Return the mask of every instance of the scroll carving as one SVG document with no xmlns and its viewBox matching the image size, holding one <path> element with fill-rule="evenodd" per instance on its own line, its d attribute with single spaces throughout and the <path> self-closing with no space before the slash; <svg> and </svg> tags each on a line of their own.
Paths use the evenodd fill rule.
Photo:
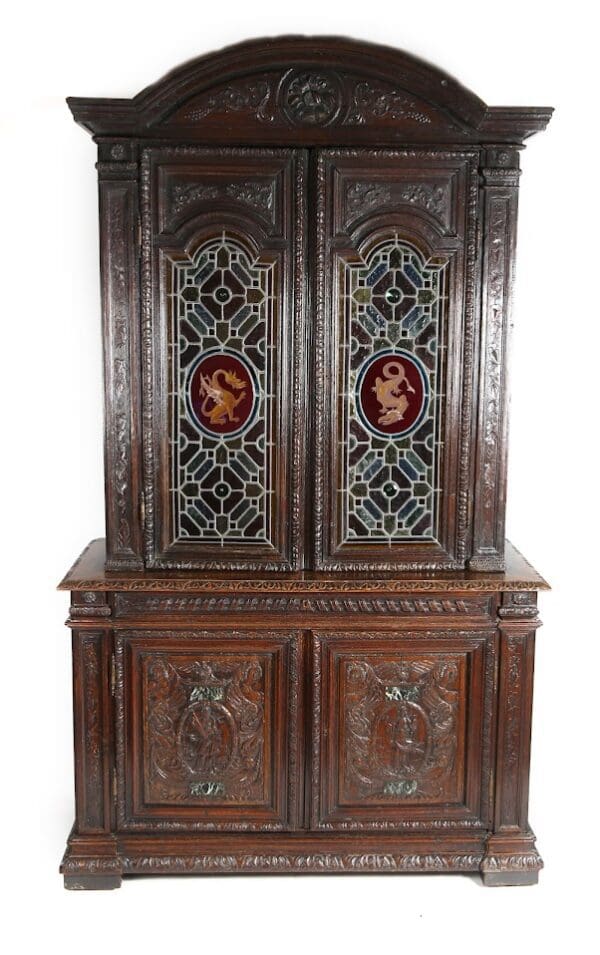
<svg viewBox="0 0 600 955">
<path fill-rule="evenodd" d="M 346 687 L 343 704 L 346 733 L 344 756 L 344 775 L 341 799 L 344 803 L 391 797 L 413 801 L 450 800 L 455 797 L 455 765 L 458 734 L 460 662 L 458 656 L 448 655 L 441 659 L 424 658 L 372 665 L 361 660 L 346 663 Z"/>
<path fill-rule="evenodd" d="M 82 638 L 83 696 L 85 703 L 85 715 L 84 744 L 86 773 L 85 778 L 84 823 L 86 827 L 98 828 L 103 826 L 103 765 L 102 752 L 103 730 L 102 724 L 101 687 L 102 637 L 96 634 Z"/>
<path fill-rule="evenodd" d="M 511 832 L 517 828 L 526 831 L 527 827 L 527 781 L 529 762 L 529 751 L 534 629 L 525 632 L 521 625 L 508 621 L 501 627 L 501 656 L 499 697 L 500 701 L 499 724 L 499 750 L 496 789 L 496 832 Z"/>
<path fill-rule="evenodd" d="M 196 203 L 229 198 L 246 204 L 257 210 L 261 214 L 270 218 L 273 211 L 274 199 L 272 182 L 250 181 L 231 183 L 226 185 L 202 184 L 175 184 L 171 193 L 171 211 L 174 215 L 178 215 L 187 208 Z"/>
<path fill-rule="evenodd" d="M 111 311 L 110 348 L 107 359 L 111 366 L 112 380 L 112 416 L 113 426 L 111 446 L 112 452 L 110 486 L 113 492 L 114 524 L 116 551 L 131 552 L 130 498 L 131 494 L 130 479 L 129 342 L 129 321 L 127 311 L 127 256 L 126 191 L 104 188 L 105 204 L 105 230 L 110 243 L 112 269 L 110 265 L 110 300 L 106 304 Z"/>
<path fill-rule="evenodd" d="M 389 186 L 370 182 L 352 182 L 348 184 L 346 192 L 346 202 L 348 211 L 353 215 L 359 214 L 380 206 L 384 205 L 390 201 L 391 197 L 391 190 Z"/>
<path fill-rule="evenodd" d="M 447 185 L 422 182 L 410 183 L 383 183 L 363 181 L 350 181 L 346 187 L 346 207 L 350 216 L 355 216 L 394 204 L 405 203 L 425 210 L 447 224 L 449 205 L 449 190 Z"/>
<path fill-rule="evenodd" d="M 374 119 L 406 120 L 425 125 L 432 123 L 430 119 L 418 106 L 415 100 L 408 96 L 402 91 L 377 86 L 365 81 L 356 83 L 352 96 L 352 104 L 349 114 L 344 121 L 344 125 L 362 125 Z"/>
<path fill-rule="evenodd" d="M 470 563 L 471 568 L 477 570 L 497 570 L 503 567 L 504 523 L 502 501 L 504 490 L 506 465 L 505 444 L 506 440 L 505 429 L 506 425 L 504 375 L 505 356 L 510 306 L 512 259 L 517 190 L 518 170 L 500 167 L 495 171 L 505 178 L 496 181 L 485 173 L 485 209 L 486 227 L 483 254 L 483 285 L 482 324 L 484 340 L 482 376 L 476 468 L 476 492 L 474 500 L 474 555 Z"/>
<path fill-rule="evenodd" d="M 258 120 L 265 123 L 273 122 L 273 116 L 267 109 L 272 91 L 271 85 L 267 80 L 247 83 L 231 84 L 220 90 L 196 99 L 191 107 L 184 111 L 181 118 L 190 122 L 197 122 L 214 113 L 224 114 L 248 111 L 255 113 Z"/>
<path fill-rule="evenodd" d="M 146 718 L 147 748 L 146 782 L 148 802 L 196 803 L 205 799 L 243 803 L 257 803 L 263 800 L 265 712 L 264 666 L 260 658 L 232 661 L 176 663 L 166 660 L 163 655 L 150 655 L 145 662 L 145 683 L 148 705 Z M 219 699 L 198 698 L 198 685 L 219 689 L 223 695 Z M 220 695 L 204 693 L 204 697 Z"/>
<path fill-rule="evenodd" d="M 431 126 L 434 120 L 428 107 L 403 90 L 387 84 L 377 84 L 365 79 L 324 69 L 304 70 L 294 69 L 279 75 L 267 74 L 255 80 L 234 82 L 214 91 L 200 94 L 167 122 L 195 124 L 211 117 L 234 114 L 245 114 L 263 124 L 317 126 L 324 126 L 338 122 L 345 126 L 362 126 L 382 122 L 404 122 L 421 126 Z M 451 120 L 446 119 L 447 126 L 453 126 Z"/>
<path fill-rule="evenodd" d="M 74 633 L 74 708 L 76 724 L 75 740 L 76 760 L 78 767 L 76 794 L 77 827 L 80 833 L 97 833 L 105 829 L 105 792 L 107 781 L 107 765 L 105 759 L 105 700 L 107 677 L 107 667 L 105 662 L 104 641 L 104 632 L 80 631 Z"/>
<path fill-rule="evenodd" d="M 504 765 L 509 772 L 513 772 L 518 766 L 520 755 L 521 728 L 522 670 L 523 636 L 508 636 L 506 640 L 507 661 L 506 666 L 506 695 L 504 731 Z"/>
<path fill-rule="evenodd" d="M 100 178 L 102 287 L 105 345 L 104 357 L 106 386 L 105 465 L 107 493 L 107 566 L 127 566 L 138 570 L 142 564 L 140 540 L 141 535 L 138 494 L 140 475 L 136 440 L 137 419 L 135 385 L 132 369 L 137 349 L 137 321 L 131 318 L 137 307 L 136 229 L 137 223 L 137 182 L 112 181 Z M 137 179 L 138 166 L 133 164 Z"/>
<path fill-rule="evenodd" d="M 483 438 L 483 483 L 480 490 L 482 498 L 483 522 L 486 527 L 492 525 L 496 498 L 497 459 L 501 424 L 501 390 L 503 347 L 503 314 L 506 261 L 506 235 L 508 211 L 506 199 L 491 202 L 489 227 L 488 276 L 487 295 L 488 301 L 487 318 L 485 396 L 485 418 Z"/>
</svg>

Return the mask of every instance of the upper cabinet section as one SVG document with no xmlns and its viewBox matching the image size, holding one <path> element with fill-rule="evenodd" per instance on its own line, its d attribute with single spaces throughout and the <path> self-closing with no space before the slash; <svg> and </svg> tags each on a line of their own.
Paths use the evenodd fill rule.
<svg viewBox="0 0 600 955">
<path fill-rule="evenodd" d="M 68 99 L 73 115 L 98 143 L 103 326 L 106 400 L 105 437 L 107 569 L 153 568 L 248 572 L 435 570 L 457 568 L 503 570 L 507 431 L 506 359 L 514 260 L 520 151 L 526 138 L 547 125 L 551 108 L 491 107 L 442 71 L 404 52 L 340 38 L 285 37 L 250 41 L 189 62 L 131 99 Z"/>
<path fill-rule="evenodd" d="M 341 38 L 321 37 L 286 37 L 245 42 L 188 62 L 130 100 L 69 98 L 69 104 L 77 121 L 98 138 L 129 137 L 189 142 L 309 145 L 392 144 L 450 142 L 518 143 L 546 126 L 552 112 L 547 108 L 487 107 L 485 103 L 446 73 L 402 51 Z"/>
</svg>

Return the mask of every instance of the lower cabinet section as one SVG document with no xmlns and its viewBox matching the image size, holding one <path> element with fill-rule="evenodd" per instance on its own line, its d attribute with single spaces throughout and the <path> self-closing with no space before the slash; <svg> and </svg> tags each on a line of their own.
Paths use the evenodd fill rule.
<svg viewBox="0 0 600 955">
<path fill-rule="evenodd" d="M 314 635 L 313 772 L 313 827 L 323 829 L 414 828 L 463 826 L 486 827 L 490 816 L 489 746 L 494 676 L 494 632 L 339 633 L 328 632 Z"/>
<path fill-rule="evenodd" d="M 409 829 L 455 826 L 485 828 L 490 818 L 489 758 L 495 654 L 494 632 L 314 632 L 143 631 L 126 631 L 116 637 L 117 822 L 121 830 L 180 830 Z M 304 685 L 312 698 L 310 743 L 304 746 Z M 312 664 L 309 680 L 300 661 L 304 639 L 312 640 Z M 307 762 L 312 783 L 308 799 L 299 805 Z"/>
<path fill-rule="evenodd" d="M 239 633 L 214 631 L 125 632 L 117 637 L 117 820 L 121 829 L 232 830 L 296 828 L 298 820 L 297 789 L 298 778 L 297 762 L 301 676 L 298 665 L 298 634 L 282 632 Z"/>
<path fill-rule="evenodd" d="M 134 611 L 130 620 L 79 619 L 73 629 L 77 820 L 61 867 L 68 888 L 116 888 L 123 874 L 174 872 L 480 872 L 487 885 L 535 883 L 542 864 L 528 822 L 528 770 L 534 643 L 537 622 L 534 605 L 504 594 L 498 610 L 450 622 L 440 611 L 425 619 L 425 610 L 407 619 L 395 614 L 340 613 L 341 619 L 309 608 L 264 618 L 222 613 L 190 615 Z"/>
</svg>

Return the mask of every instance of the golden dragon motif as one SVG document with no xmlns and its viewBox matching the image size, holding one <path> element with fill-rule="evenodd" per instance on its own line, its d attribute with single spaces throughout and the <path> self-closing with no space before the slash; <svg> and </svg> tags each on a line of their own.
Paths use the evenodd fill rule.
<svg viewBox="0 0 600 955">
<path fill-rule="evenodd" d="M 409 393 L 415 393 L 415 389 L 411 385 L 406 376 L 404 365 L 399 361 L 390 361 L 384 365 L 382 372 L 385 378 L 377 377 L 372 390 L 375 394 L 381 407 L 381 414 L 377 421 L 381 425 L 389 425 L 402 420 L 404 413 L 409 406 L 409 400 L 406 394 L 400 388 L 403 383 Z"/>
<path fill-rule="evenodd" d="M 245 397 L 245 383 L 237 377 L 235 373 L 219 367 L 211 376 L 200 375 L 200 386 L 199 393 L 203 400 L 200 410 L 202 415 L 210 420 L 211 425 L 221 425 L 240 420 L 233 413 L 235 408 Z M 233 391 L 228 390 L 220 379 L 222 378 Z M 241 392 L 236 396 L 234 391 Z"/>
</svg>

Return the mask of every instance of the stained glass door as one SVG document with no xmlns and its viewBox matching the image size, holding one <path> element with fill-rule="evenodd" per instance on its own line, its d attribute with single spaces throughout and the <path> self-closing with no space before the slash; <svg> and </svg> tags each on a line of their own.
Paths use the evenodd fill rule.
<svg viewBox="0 0 600 955">
<path fill-rule="evenodd" d="M 301 151 L 244 149 L 216 150 L 176 148 L 147 150 L 144 161 L 148 200 L 145 215 L 147 285 L 145 405 L 150 429 L 146 434 L 146 546 L 149 566 L 201 566 L 216 569 L 294 569 L 301 564 L 300 502 L 303 492 L 301 400 L 304 324 L 302 289 L 305 155 Z"/>
<path fill-rule="evenodd" d="M 461 565 L 467 546 L 470 435 L 469 428 L 473 367 L 473 297 L 475 258 L 476 154 L 467 152 L 322 150 L 318 162 L 318 248 L 316 360 L 314 370 L 317 401 L 315 412 L 315 558 L 317 567 L 391 569 Z"/>
</svg>

